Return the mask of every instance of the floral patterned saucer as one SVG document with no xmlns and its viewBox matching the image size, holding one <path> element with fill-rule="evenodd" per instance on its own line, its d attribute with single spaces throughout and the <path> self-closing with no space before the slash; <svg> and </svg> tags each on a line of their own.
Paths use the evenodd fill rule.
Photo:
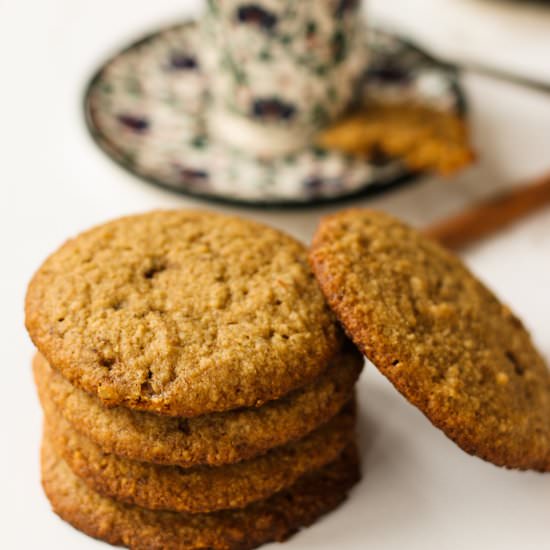
<svg viewBox="0 0 550 550">
<path fill-rule="evenodd" d="M 211 200 L 254 206 L 303 206 L 385 191 L 418 175 L 409 171 L 399 159 L 382 158 L 369 161 L 313 146 L 277 159 L 264 159 L 249 155 L 209 137 L 205 116 L 209 106 L 208 81 L 201 71 L 199 33 L 197 23 L 186 22 L 176 26 L 162 30 L 132 45 L 107 62 L 94 77 L 88 87 L 85 98 L 85 109 L 87 124 L 96 142 L 114 160 L 135 175 L 170 190 Z M 388 33 L 370 29 L 365 38 L 370 57 L 359 96 L 364 102 L 373 97 L 384 100 L 412 100 L 464 114 L 465 103 L 454 71 L 442 65 L 414 46 Z"/>
</svg>

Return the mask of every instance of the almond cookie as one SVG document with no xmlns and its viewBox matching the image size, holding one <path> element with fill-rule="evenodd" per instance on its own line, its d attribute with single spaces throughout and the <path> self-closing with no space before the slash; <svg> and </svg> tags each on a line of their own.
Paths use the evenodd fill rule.
<svg viewBox="0 0 550 550">
<path fill-rule="evenodd" d="M 355 420 L 355 410 L 352 402 L 327 424 L 302 440 L 277 448 L 258 458 L 222 467 L 198 467 L 186 469 L 176 466 L 162 466 L 126 459 L 102 452 L 99 447 L 74 430 L 55 408 L 51 402 L 44 402 L 43 406 L 46 417 L 46 437 L 75 474 L 86 482 L 90 488 L 102 495 L 150 509 L 197 513 L 245 507 L 253 502 L 266 499 L 275 493 L 290 487 L 303 475 L 318 470 L 337 459 L 347 445 L 353 440 Z"/>
<path fill-rule="evenodd" d="M 213 213 L 183 210 L 154 212 L 123 218 L 94 228 L 69 241 L 47 259 L 32 279 L 26 296 L 26 325 L 33 341 L 52 366 L 79 388 L 99 397 L 107 405 L 121 405 L 162 414 L 188 417 L 246 407 L 253 407 L 278 398 L 316 379 L 343 344 L 343 336 L 310 271 L 304 246 L 287 235 L 253 221 Z"/>
<path fill-rule="evenodd" d="M 75 429 L 97 444 L 104 451 L 137 460 L 188 467 L 200 464 L 221 465 L 252 458 L 270 449 L 303 437 L 334 416 L 350 398 L 363 365 L 363 358 L 353 346 L 347 346 L 333 361 L 331 365 L 317 380 L 279 400 L 270 402 L 259 408 L 242 409 L 187 419 L 183 418 L 160 416 L 123 407 L 105 408 L 98 399 L 74 387 L 57 372 L 50 368 L 43 356 L 37 354 L 33 362 L 34 374 L 41 400 L 51 399 L 62 414 Z"/>
<path fill-rule="evenodd" d="M 316 233 L 310 255 L 310 261 L 326 298 L 354 342 L 406 398 L 417 407 L 465 451 L 504 467 L 550 471 L 550 374 L 545 363 L 519 319 L 452 254 L 411 228 L 383 213 L 357 209 L 343 212 L 323 219 Z"/>
<path fill-rule="evenodd" d="M 303 478 L 290 489 L 240 510 L 221 511 L 209 514 L 190 514 L 162 511 L 153 511 L 122 503 L 100 496 L 87 487 L 54 452 L 48 441 L 44 440 L 42 452 L 42 480 L 44 489 L 53 509 L 60 517 L 88 535 L 116 545 L 121 545 L 136 550 L 248 550 L 270 541 L 283 541 L 303 527 L 311 524 L 343 502 L 349 490 L 359 479 L 357 452 L 353 446 L 346 450 L 337 461 L 314 474 Z"/>
</svg>

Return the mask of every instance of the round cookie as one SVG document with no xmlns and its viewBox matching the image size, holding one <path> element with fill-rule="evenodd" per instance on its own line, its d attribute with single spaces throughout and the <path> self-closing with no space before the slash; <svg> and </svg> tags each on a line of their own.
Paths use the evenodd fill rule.
<svg viewBox="0 0 550 550">
<path fill-rule="evenodd" d="M 267 542 L 285 540 L 302 527 L 310 525 L 344 501 L 348 492 L 360 477 L 356 450 L 353 446 L 347 449 L 337 461 L 314 474 L 301 479 L 289 490 L 240 510 L 222 511 L 209 514 L 190 514 L 162 511 L 152 511 L 119 502 L 100 496 L 89 489 L 54 452 L 48 441 L 44 439 L 42 453 L 42 481 L 44 489 L 54 511 L 63 519 L 87 534 L 115 545 L 121 545 L 137 550 L 179 550 L 183 548 L 190 550 L 249 550 Z"/>
<path fill-rule="evenodd" d="M 287 235 L 252 221 L 205 211 L 157 211 L 123 218 L 94 228 L 67 242 L 44 262 L 29 285 L 26 300 L 26 326 L 36 346 L 54 367 L 75 385 L 100 398 L 107 405 L 119 405 L 169 415 L 189 417 L 245 407 L 260 406 L 316 379 L 343 344 L 343 336 L 310 271 L 304 246 Z"/>
<path fill-rule="evenodd" d="M 295 391 L 279 400 L 270 402 L 259 408 L 242 409 L 187 419 L 154 415 L 122 407 L 104 408 L 99 400 L 74 387 L 57 372 L 51 368 L 39 353 L 33 359 L 33 369 L 41 401 L 50 398 L 75 429 L 100 446 L 103 451 L 137 460 L 187 467 L 202 464 L 217 466 L 252 458 L 270 449 L 303 437 L 334 416 L 350 398 L 363 365 L 363 358 L 354 347 L 347 346 L 320 377 L 306 387 Z"/>
<path fill-rule="evenodd" d="M 337 459 L 347 445 L 354 439 L 355 409 L 352 402 L 327 424 L 300 441 L 275 449 L 256 459 L 222 467 L 207 467 L 203 466 L 187 469 L 176 466 L 163 466 L 125 459 L 112 454 L 103 453 L 96 445 L 74 430 L 55 408 L 50 401 L 43 404 L 46 417 L 46 437 L 75 474 L 82 479 L 95 491 L 102 495 L 150 509 L 197 513 L 245 507 L 253 502 L 265 499 L 277 492 L 290 487 L 303 475 L 318 470 Z"/>
<path fill-rule="evenodd" d="M 349 335 L 365 354 L 409 401 L 415 405 L 465 451 L 502 466 L 521 469 L 550 470 L 550 374 L 544 361 L 533 345 L 529 335 L 518 318 L 475 278 L 457 257 L 411 228 L 383 213 L 357 209 L 342 212 L 322 220 L 315 236 L 310 254 L 310 262 L 327 300 Z"/>
</svg>

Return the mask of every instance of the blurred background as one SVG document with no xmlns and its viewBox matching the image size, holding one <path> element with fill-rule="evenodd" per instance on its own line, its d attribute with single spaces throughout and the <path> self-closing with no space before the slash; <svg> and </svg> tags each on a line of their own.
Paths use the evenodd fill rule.
<svg viewBox="0 0 550 550">
<path fill-rule="evenodd" d="M 120 169 L 98 149 L 87 134 L 81 111 L 86 82 L 106 58 L 141 35 L 198 13 L 202 2 L 187 0 L 94 0 L 0 0 L 0 233 L 2 257 L 0 331 L 3 346 L 0 459 L 0 516 L 8 519 L 0 537 L 2 548 L 95 548 L 100 546 L 53 521 L 39 488 L 37 452 L 40 415 L 29 368 L 32 347 L 23 328 L 23 297 L 29 278 L 47 254 L 72 235 L 89 226 L 123 214 L 156 208 L 193 207 L 220 209 L 265 221 L 308 242 L 320 216 L 342 207 L 332 206 L 293 210 L 263 210 L 213 205 L 153 188 Z M 461 78 L 468 100 L 471 138 L 479 157 L 477 164 L 449 180 L 427 175 L 417 183 L 371 199 L 357 199 L 353 204 L 385 209 L 421 227 L 458 211 L 477 200 L 550 171 L 550 3 L 504 0 L 368 0 L 363 8 L 369 21 L 409 37 L 436 56 L 466 67 Z M 367 537 L 371 548 L 450 548 L 548 548 L 550 480 L 536 475 L 503 472 L 455 451 L 454 447 L 405 404 L 371 369 L 364 384 L 372 385 L 372 412 L 367 401 L 369 437 L 367 468 L 378 471 L 359 488 L 360 505 L 352 515 L 364 514 L 360 525 L 340 516 L 339 528 L 354 533 L 349 543 L 338 539 L 341 548 L 361 548 Z M 463 254 L 472 269 L 524 318 L 542 352 L 550 358 L 550 214 L 547 209 Z M 313 548 L 321 540 L 330 540 L 329 526 L 323 525 L 288 548 Z M 406 534 L 394 528 L 408 519 Z M 539 89 L 522 84 L 522 80 L 535 81 Z"/>
</svg>

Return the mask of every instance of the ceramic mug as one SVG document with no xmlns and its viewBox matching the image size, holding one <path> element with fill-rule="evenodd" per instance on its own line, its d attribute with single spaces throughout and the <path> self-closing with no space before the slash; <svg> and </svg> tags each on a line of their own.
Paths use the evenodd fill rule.
<svg viewBox="0 0 550 550">
<path fill-rule="evenodd" d="M 202 21 L 203 49 L 203 65 L 209 77 L 212 103 L 209 119 L 210 131 L 214 136 L 250 153 L 267 157 L 285 154 L 308 145 L 317 130 L 332 120 L 350 104 L 358 81 L 366 66 L 366 49 L 363 23 L 359 14 L 360 0 L 259 0 L 252 2 L 237 0 L 209 0 L 206 14 Z"/>
</svg>

